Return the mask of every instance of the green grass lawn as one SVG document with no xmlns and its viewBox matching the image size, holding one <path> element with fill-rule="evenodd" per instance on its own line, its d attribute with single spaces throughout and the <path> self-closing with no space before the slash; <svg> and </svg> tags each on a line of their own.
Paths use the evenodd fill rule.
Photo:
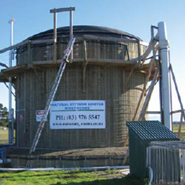
<svg viewBox="0 0 185 185">
<path fill-rule="evenodd" d="M 8 130 L 2 130 L 2 128 L 0 128 L 0 139 L 8 139 Z"/>
<path fill-rule="evenodd" d="M 173 130 L 174 132 L 178 132 L 179 126 L 178 124 L 174 125 L 176 124 L 173 124 Z M 181 132 L 184 133 L 185 133 L 185 124 L 182 124 L 181 128 Z"/>
<path fill-rule="evenodd" d="M 147 184 L 146 179 L 145 181 L 134 177 L 129 175 L 127 176 L 126 177 L 117 170 L 95 171 L 91 171 L 86 172 L 77 170 L 68 171 L 64 171 L 63 170 L 59 171 L 54 171 L 42 172 L 44 171 L 36 172 L 27 171 L 23 172 L 12 172 L 0 173 L 0 184 L 3 185 L 143 185 Z"/>
<path fill-rule="evenodd" d="M 185 124 L 182 124 L 181 129 L 181 135 L 180 139 L 183 140 L 185 139 Z M 178 136 L 179 125 L 177 125 L 173 124 L 173 132 L 177 134 Z"/>
<path fill-rule="evenodd" d="M 2 127 L 0 127 L 0 144 L 7 144 L 8 143 L 8 128 L 6 128 L 6 130 L 3 130 Z M 4 141 L 6 139 L 7 141 Z M 1 140 L 1 139 L 3 139 Z M 2 141 L 3 140 L 3 141 Z"/>
<path fill-rule="evenodd" d="M 147 180 L 141 180 L 129 175 L 125 176 L 122 174 L 117 170 L 95 171 L 90 171 L 92 172 L 86 171 L 87 172 L 76 170 L 68 171 L 64 171 L 60 170 L 62 171 L 51 171 L 43 172 L 45 171 L 35 172 L 28 171 L 20 172 L 0 172 L 0 185 L 143 185 L 147 184 Z M 8 139 L 8 130 L 2 130 L 2 128 L 0 128 L 0 139 Z M 178 131 L 179 125 L 173 125 L 173 131 L 177 133 Z M 185 125 L 182 125 L 182 135 L 185 134 Z"/>
</svg>

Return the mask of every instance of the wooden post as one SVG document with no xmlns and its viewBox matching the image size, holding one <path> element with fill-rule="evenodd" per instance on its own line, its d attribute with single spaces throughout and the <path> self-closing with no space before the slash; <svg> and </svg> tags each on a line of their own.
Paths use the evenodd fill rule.
<svg viewBox="0 0 185 185">
<path fill-rule="evenodd" d="M 53 62 L 56 63 L 57 61 L 57 27 L 56 29 L 57 25 L 57 16 L 55 11 L 54 14 L 54 36 L 53 51 Z"/>
<path fill-rule="evenodd" d="M 87 56 L 87 51 L 86 40 L 83 41 L 84 47 L 84 55 L 83 70 L 83 91 L 85 94 L 86 90 L 86 68 L 88 63 Z"/>
<path fill-rule="evenodd" d="M 45 92 L 44 91 L 44 86 L 38 73 L 37 71 L 33 66 L 33 70 L 35 74 L 37 77 L 37 79 L 41 87 L 41 93 L 43 96 Z"/>
<path fill-rule="evenodd" d="M 146 98 L 144 104 L 140 115 L 138 119 L 138 121 L 141 121 L 144 115 L 148 105 L 151 95 L 152 94 L 156 79 L 157 79 L 158 71 L 159 71 L 158 68 L 156 70 L 151 84 Z"/>
<path fill-rule="evenodd" d="M 146 87 L 148 82 L 151 75 L 151 72 L 153 68 L 154 64 L 153 59 L 150 63 L 150 65 L 147 77 L 146 76 L 145 82 L 143 87 L 143 91 L 142 92 L 137 106 L 136 109 L 133 119 L 132 118 L 133 121 L 137 119 L 136 118 L 140 105 L 144 95 L 145 95 L 146 91 Z"/>
<path fill-rule="evenodd" d="M 125 155 L 123 163 L 125 165 L 127 162 L 129 154 L 129 148 L 128 148 Z"/>
<path fill-rule="evenodd" d="M 181 130 L 183 119 L 183 112 L 181 112 L 180 125 L 179 123 L 178 135 L 179 139 L 181 136 Z"/>
<path fill-rule="evenodd" d="M 139 64 L 141 64 L 141 53 L 140 44 L 140 40 L 139 39 L 137 40 L 138 46 L 138 54 Z"/>
<path fill-rule="evenodd" d="M 124 85 L 125 90 L 127 87 L 127 85 L 129 81 L 130 80 L 132 75 L 134 71 L 134 67 L 133 67 L 130 72 L 128 77 Z"/>
<path fill-rule="evenodd" d="M 31 64 L 32 59 L 30 58 L 32 57 L 31 52 L 31 41 L 29 41 L 27 45 L 27 55 L 28 59 L 27 59 L 29 64 Z"/>
<path fill-rule="evenodd" d="M 175 86 L 175 88 L 179 102 L 183 116 L 183 117 L 185 121 L 185 114 L 183 106 L 181 99 L 181 98 L 178 88 L 175 77 L 171 64 L 170 65 L 169 67 L 172 75 L 172 78 Z"/>
<path fill-rule="evenodd" d="M 70 13 L 70 39 L 72 39 L 73 35 L 73 12 L 71 8 Z M 71 52 L 70 58 L 70 62 L 72 62 L 73 58 L 73 49 Z"/>
</svg>

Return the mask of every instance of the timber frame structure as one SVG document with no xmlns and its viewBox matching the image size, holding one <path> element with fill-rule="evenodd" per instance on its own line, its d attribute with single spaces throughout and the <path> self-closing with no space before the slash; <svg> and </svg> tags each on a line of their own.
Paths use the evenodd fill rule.
<svg viewBox="0 0 185 185">
<path fill-rule="evenodd" d="M 147 82 L 151 80 L 155 71 L 155 67 L 149 65 L 151 63 L 145 64 L 144 61 L 147 60 L 145 50 L 147 44 L 142 42 L 138 37 L 121 31 L 108 28 L 89 26 L 74 26 L 74 36 L 77 38 L 74 46 L 74 55 L 68 66 L 79 66 L 82 70 L 82 89 L 83 93 L 87 93 L 87 69 L 91 68 L 91 66 L 98 66 L 117 67 L 126 71 L 128 75 L 124 77 L 125 81 L 123 85 L 124 89 L 128 89 L 130 81 L 135 73 L 138 73 L 148 76 L 145 82 L 145 88 L 147 88 Z M 31 37 L 20 43 L 10 47 L 0 50 L 0 54 L 13 48 L 17 55 L 17 61 L 16 66 L 2 70 L 0 74 L 0 82 L 8 82 L 8 78 L 12 76 L 12 83 L 16 85 L 17 78 L 22 74 L 32 72 L 36 76 L 41 88 L 41 91 L 44 96 L 44 91 L 45 87 L 39 73 L 53 67 L 57 68 L 60 65 L 62 53 L 69 38 L 69 27 L 65 27 L 57 29 L 58 35 L 57 44 L 57 52 L 53 52 L 54 47 L 53 42 L 53 30 L 49 30 Z M 28 129 L 25 123 L 24 133 Z M 143 102 L 143 95 L 139 103 Z M 150 75 L 147 75 L 149 68 L 150 70 Z M 57 57 L 54 57 L 54 53 L 57 53 Z M 141 109 L 141 106 L 136 109 Z M 23 107 L 19 110 L 25 109 Z"/>
<path fill-rule="evenodd" d="M 124 84 L 124 88 L 127 89 L 130 81 L 135 72 L 143 73 L 145 77 L 143 86 L 132 120 L 135 121 L 145 120 L 145 114 L 156 114 L 160 113 L 163 121 L 163 108 L 161 105 L 161 110 L 157 112 L 151 112 L 147 111 L 148 104 L 155 85 L 159 80 L 161 88 L 161 58 L 160 58 L 162 49 L 158 33 L 158 27 L 154 26 L 151 27 L 151 39 L 148 45 L 140 40 L 141 39 L 130 34 L 116 30 L 101 27 L 83 26 L 74 26 L 74 36 L 77 38 L 74 46 L 73 56 L 70 61 L 69 66 L 81 66 L 82 70 L 82 89 L 83 93 L 86 93 L 87 68 L 94 65 L 99 66 L 109 66 L 124 67 L 124 69 L 128 74 L 126 78 L 126 82 Z M 69 27 L 64 27 L 57 30 L 49 30 L 29 38 L 22 42 L 4 49 L 0 50 L 0 54 L 10 50 L 14 50 L 14 53 L 17 53 L 17 65 L 0 71 L 0 82 L 9 82 L 9 77 L 11 77 L 13 86 L 16 88 L 16 81 L 18 76 L 22 73 L 32 71 L 37 77 L 41 87 L 44 89 L 42 81 L 38 73 L 52 67 L 57 67 L 60 65 L 61 61 L 62 52 L 69 39 Z M 106 49 L 102 48 L 104 44 L 115 45 L 115 50 L 107 47 Z M 34 58 L 33 54 L 37 49 L 44 49 Z M 128 142 L 128 133 L 127 135 L 123 146 L 127 146 Z M 181 124 L 184 110 L 181 106 Z M 131 51 L 132 47 L 138 51 L 133 54 Z M 56 31 L 57 31 L 59 38 L 54 37 Z M 178 112 L 176 111 L 171 111 L 171 114 Z M 180 123 L 179 132 L 180 136 L 181 125 Z M 126 164 L 127 157 L 125 157 L 124 161 Z M 153 34 L 157 29 L 157 35 Z M 151 82 L 150 86 L 148 88 L 148 82 Z M 95 45 L 95 49 L 90 46 Z M 65 46 L 60 46 L 61 43 Z M 97 34 L 93 35 L 92 32 Z M 23 53 L 21 57 L 19 55 Z M 113 55 L 115 57 L 109 57 Z"/>
<path fill-rule="evenodd" d="M 159 28 L 155 26 L 151 26 L 151 39 L 149 44 L 143 42 L 138 38 L 132 35 L 126 35 L 127 38 L 116 38 L 100 36 L 93 36 L 88 34 L 88 33 L 82 36 L 78 36 L 76 40 L 76 49 L 78 53 L 78 42 L 82 42 L 83 48 L 83 57 L 76 57 L 75 55 L 71 62 L 71 63 L 78 64 L 82 62 L 83 72 L 83 91 L 85 92 L 86 69 L 87 65 L 111 65 L 113 64 L 119 66 L 124 66 L 127 71 L 130 71 L 126 81 L 125 86 L 126 87 L 134 71 L 140 71 L 146 74 L 146 78 L 142 93 L 137 107 L 134 115 L 133 120 L 137 120 L 136 115 L 141 104 L 141 100 L 144 95 L 145 97 L 148 90 L 147 85 L 153 78 L 154 73 L 157 66 L 159 68 L 160 61 L 159 56 L 159 45 L 155 45 L 158 43 L 158 35 L 154 37 L 154 31 Z M 51 60 L 45 60 L 35 61 L 31 59 L 31 48 L 35 45 L 50 44 L 54 43 L 53 39 L 37 39 L 31 37 L 26 40 L 22 42 L 6 48 L 0 50 L 0 54 L 1 54 L 10 50 L 14 50 L 14 54 L 15 52 L 22 47 L 26 47 L 28 51 L 26 57 L 29 62 L 25 64 L 21 64 L 8 68 L 1 70 L 0 75 L 0 82 L 6 83 L 9 82 L 8 78 L 12 76 L 12 83 L 15 88 L 16 75 L 24 71 L 34 70 L 34 74 L 38 76 L 37 69 L 38 71 L 51 66 L 59 66 L 61 59 Z M 113 43 L 118 41 L 122 46 L 122 44 L 126 46 L 126 50 L 127 60 L 119 59 L 112 59 L 90 58 L 88 57 L 87 42 L 93 40 L 98 42 L 105 41 Z M 128 49 L 128 42 L 130 42 L 130 38 L 132 43 L 137 43 L 138 56 L 131 58 Z M 145 109 L 145 114 L 158 114 L 162 111 L 146 111 Z M 141 52 L 141 44 L 147 49 L 143 52 Z M 178 111 L 172 111 L 171 114 L 179 112 L 184 113 L 180 110 Z M 157 80 L 158 82 L 161 77 L 158 73 Z M 57 58 L 55 53 L 52 58 Z M 63 38 L 68 38 L 68 36 L 63 36 Z M 39 38 L 39 33 L 37 37 Z M 180 126 L 179 131 L 180 135 L 180 133 Z"/>
</svg>

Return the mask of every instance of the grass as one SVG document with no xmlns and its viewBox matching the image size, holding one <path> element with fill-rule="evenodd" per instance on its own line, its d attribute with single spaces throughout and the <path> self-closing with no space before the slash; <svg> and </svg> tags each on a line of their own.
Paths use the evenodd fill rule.
<svg viewBox="0 0 185 185">
<path fill-rule="evenodd" d="M 185 124 L 182 124 L 181 129 L 181 135 L 180 139 L 183 140 L 185 139 Z M 177 134 L 178 134 L 179 126 L 178 124 L 173 124 L 173 132 Z"/>
<path fill-rule="evenodd" d="M 1 126 L 0 129 L 0 144 L 7 144 L 8 143 L 8 128 L 5 129 L 7 130 L 3 130 Z M 7 141 L 3 141 L 6 139 Z"/>
<path fill-rule="evenodd" d="M 125 176 L 118 171 L 117 170 L 95 171 L 91 171 L 86 172 L 77 170 L 74 170 L 70 171 L 57 171 L 43 172 L 45 171 L 35 172 L 28 171 L 22 172 L 12 172 L 0 173 L 0 184 L 3 185 L 36 185 L 34 184 L 41 185 L 143 185 L 147 184 L 147 183 L 146 179 L 145 181 L 129 175 L 125 177 Z"/>
<path fill-rule="evenodd" d="M 0 127 L 0 139 L 8 139 L 8 129 L 4 130 L 3 131 L 2 127 Z"/>
<path fill-rule="evenodd" d="M 178 132 L 179 126 L 178 124 L 173 124 L 173 130 L 175 133 Z M 185 133 L 185 124 L 182 124 L 181 128 L 181 132 L 184 133 Z"/>
<path fill-rule="evenodd" d="M 74 170 L 70 171 L 57 171 L 43 172 L 45 171 L 35 172 L 28 171 L 20 172 L 0 172 L 0 185 L 143 185 L 147 184 L 147 180 L 142 180 L 130 175 L 125 176 L 118 171 L 116 170 L 97 171 L 87 172 L 77 170 Z M 3 131 L 1 127 L 0 128 L 0 139 L 8 139 L 8 129 Z M 178 134 L 178 131 L 179 125 L 173 125 L 173 131 Z M 181 131 L 183 136 L 184 133 L 185 135 L 185 125 L 182 125 Z"/>
</svg>

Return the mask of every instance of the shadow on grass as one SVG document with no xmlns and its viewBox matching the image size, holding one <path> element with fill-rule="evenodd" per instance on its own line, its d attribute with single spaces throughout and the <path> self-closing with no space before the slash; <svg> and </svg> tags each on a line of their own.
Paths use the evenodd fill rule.
<svg viewBox="0 0 185 185">
<path fill-rule="evenodd" d="M 144 185 L 148 184 L 148 180 L 146 179 L 141 179 L 136 177 L 132 175 L 127 175 L 127 176 L 122 178 L 116 179 L 111 179 L 97 180 L 89 182 L 87 181 L 76 183 L 78 182 L 73 183 L 75 182 L 70 182 L 65 185 Z M 58 182 L 54 184 L 50 184 L 53 185 L 64 185 L 63 183 L 59 182 Z"/>
</svg>

